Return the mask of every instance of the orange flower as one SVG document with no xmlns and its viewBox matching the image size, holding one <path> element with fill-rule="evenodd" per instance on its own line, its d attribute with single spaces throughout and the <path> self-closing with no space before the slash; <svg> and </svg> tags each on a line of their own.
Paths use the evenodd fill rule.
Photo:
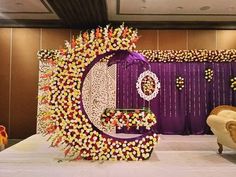
<svg viewBox="0 0 236 177">
<path fill-rule="evenodd" d="M 58 147 L 59 143 L 62 141 L 62 137 L 59 137 L 59 139 L 58 137 L 53 145 L 53 147 Z"/>
<path fill-rule="evenodd" d="M 113 121 L 113 125 L 116 126 L 117 126 L 118 123 L 116 119 Z"/>
<path fill-rule="evenodd" d="M 110 39 L 113 35 L 113 28 L 111 28 L 110 30 L 109 28 L 108 36 Z"/>
<path fill-rule="evenodd" d="M 83 36 L 84 41 L 88 41 L 89 40 L 89 36 L 87 32 L 84 32 L 82 36 Z"/>
<path fill-rule="evenodd" d="M 53 66 L 56 65 L 56 62 L 51 59 L 47 61 L 47 62 Z"/>
<path fill-rule="evenodd" d="M 50 89 L 50 86 L 47 85 L 45 86 L 40 87 L 40 90 L 47 91 Z"/>
<path fill-rule="evenodd" d="M 131 43 L 136 43 L 139 39 L 141 36 L 137 36 L 139 37 L 135 37 L 132 41 L 131 39 Z"/>
<path fill-rule="evenodd" d="M 60 53 L 63 55 L 65 55 L 66 51 L 65 49 L 60 49 Z"/>
<path fill-rule="evenodd" d="M 70 152 L 71 148 L 69 148 L 64 151 L 65 156 Z"/>
<path fill-rule="evenodd" d="M 102 35 L 99 28 L 98 29 L 97 27 L 96 32 L 95 34 L 96 38 L 101 38 L 102 36 Z"/>
<path fill-rule="evenodd" d="M 75 48 L 76 44 L 76 42 L 74 38 L 74 35 L 72 38 L 71 47 L 74 48 Z"/>
<path fill-rule="evenodd" d="M 126 123 L 127 130 L 131 129 L 130 128 L 128 120 Z"/>
<path fill-rule="evenodd" d="M 56 129 L 57 128 L 53 125 L 52 125 L 48 127 L 47 128 L 46 130 L 48 133 L 49 134 L 53 133 Z"/>
<path fill-rule="evenodd" d="M 50 115 L 46 115 L 42 117 L 42 120 L 46 121 L 44 120 L 48 120 L 52 117 Z"/>
<path fill-rule="evenodd" d="M 4 144 L 5 146 L 8 142 L 8 136 L 6 132 L 6 130 L 4 126 L 0 125 L 0 145 Z"/>
<path fill-rule="evenodd" d="M 51 73 L 47 73 L 49 74 L 44 74 L 40 75 L 40 78 L 47 78 L 51 76 L 53 74 Z"/>
<path fill-rule="evenodd" d="M 123 32 L 122 37 L 126 38 L 125 37 L 127 36 L 128 28 L 126 27 Z"/>
</svg>

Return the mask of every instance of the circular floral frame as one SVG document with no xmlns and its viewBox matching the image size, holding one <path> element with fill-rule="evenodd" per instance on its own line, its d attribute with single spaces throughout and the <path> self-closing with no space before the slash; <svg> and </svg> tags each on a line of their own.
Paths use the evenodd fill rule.
<svg viewBox="0 0 236 177">
<path fill-rule="evenodd" d="M 136 87 L 139 94 L 141 98 L 145 99 L 145 100 L 149 101 L 156 97 L 159 92 L 160 86 L 160 82 L 158 78 L 155 73 L 154 73 L 149 70 L 147 70 L 140 74 L 136 83 Z M 155 84 L 153 92 L 149 95 L 147 95 L 143 92 L 142 87 L 142 82 L 145 77 L 147 77 L 147 76 L 151 77 L 154 80 Z"/>
<path fill-rule="evenodd" d="M 144 160 L 149 158 L 151 154 L 158 137 L 154 129 L 151 128 L 150 131 L 135 138 L 121 138 L 113 137 L 103 132 L 94 126 L 87 115 L 83 107 L 82 92 L 83 84 L 87 74 L 94 65 L 102 59 L 110 55 L 117 50 L 131 50 L 135 47 L 135 43 L 138 38 L 136 31 L 122 25 L 118 28 L 114 29 L 108 26 L 104 28 L 98 28 L 94 31 L 93 29 L 90 33 L 85 32 L 79 36 L 76 40 L 72 40 L 71 44 L 67 42 L 66 44 L 66 48 L 61 50 L 54 56 L 55 60 L 56 66 L 50 79 L 51 81 L 49 86 L 50 96 L 49 110 L 50 118 L 50 123 L 46 129 L 47 134 L 50 134 L 51 146 L 58 146 L 64 149 L 64 154 L 71 159 L 102 160 Z"/>
</svg>

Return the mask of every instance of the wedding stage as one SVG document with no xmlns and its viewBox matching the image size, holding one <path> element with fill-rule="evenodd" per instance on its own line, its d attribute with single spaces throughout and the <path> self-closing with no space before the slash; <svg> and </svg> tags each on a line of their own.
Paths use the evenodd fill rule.
<svg viewBox="0 0 236 177">
<path fill-rule="evenodd" d="M 219 51 L 203 50 L 158 50 L 154 51 L 150 50 L 135 51 L 135 43 L 139 38 L 137 31 L 122 24 L 118 28 L 114 28 L 109 25 L 84 32 L 69 42 L 65 41 L 65 48 L 57 50 L 43 49 L 38 51 L 39 67 L 39 82 L 37 128 L 37 133 L 51 135 L 48 139 L 52 146 L 64 151 L 65 157 L 74 160 L 96 160 L 100 161 L 113 160 L 136 161 L 149 159 L 158 141 L 158 134 L 179 135 L 197 135 L 212 134 L 206 123 L 206 119 L 212 109 L 218 105 L 235 105 L 236 81 L 235 72 L 236 50 L 223 50 Z M 140 134 L 131 138 L 114 136 L 113 133 Z"/>
<path fill-rule="evenodd" d="M 118 177 L 122 176 L 137 177 L 142 177 L 146 176 L 151 177 L 171 177 L 169 176 L 196 177 L 200 176 L 209 177 L 220 177 L 224 176 L 231 177 L 235 176 L 236 172 L 236 152 L 229 149 L 225 149 L 222 155 L 217 154 L 217 147 L 215 135 L 192 135 L 188 136 L 174 135 L 160 135 L 158 146 L 155 146 L 154 151 L 150 159 L 145 161 L 88 161 L 84 160 L 76 161 L 66 161 L 63 154 L 59 149 L 49 147 L 46 137 L 42 137 L 40 134 L 36 134 L 5 150 L 0 153 L 0 177 L 47 177 L 55 176 L 59 177 L 63 176 L 78 177 Z"/>
<path fill-rule="evenodd" d="M 236 61 L 236 50 L 213 51 L 209 50 L 179 50 L 153 51 L 149 50 L 135 51 L 135 43 L 138 39 L 137 31 L 122 25 L 115 29 L 107 25 L 80 34 L 77 38 L 65 43 L 65 48 L 58 50 L 51 50 L 43 49 L 38 52 L 39 66 L 37 133 L 0 153 L 0 177 L 62 176 L 101 177 L 117 176 L 132 177 L 158 177 L 180 176 L 185 177 L 203 176 L 210 177 L 235 176 L 236 153 L 226 148 L 222 155 L 217 154 L 217 141 L 215 136 L 206 134 L 212 134 L 206 123 L 206 118 L 215 106 L 225 104 L 234 106 L 236 98 Z"/>
</svg>

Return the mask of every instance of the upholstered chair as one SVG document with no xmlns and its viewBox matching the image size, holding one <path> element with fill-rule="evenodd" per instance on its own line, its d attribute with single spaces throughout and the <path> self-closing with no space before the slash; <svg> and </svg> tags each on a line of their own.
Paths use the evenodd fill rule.
<svg viewBox="0 0 236 177">
<path fill-rule="evenodd" d="M 207 123 L 210 127 L 212 131 L 217 138 L 217 142 L 219 146 L 218 152 L 221 154 L 223 150 L 223 146 L 225 146 L 236 150 L 236 107 L 226 105 L 222 105 L 215 108 L 214 108 L 210 114 L 207 119 Z"/>
</svg>

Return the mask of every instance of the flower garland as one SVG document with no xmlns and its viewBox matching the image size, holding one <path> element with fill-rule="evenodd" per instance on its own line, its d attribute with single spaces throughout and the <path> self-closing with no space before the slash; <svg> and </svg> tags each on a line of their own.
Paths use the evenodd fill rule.
<svg viewBox="0 0 236 177">
<path fill-rule="evenodd" d="M 176 85 L 177 89 L 181 91 L 184 87 L 185 82 L 184 84 L 184 78 L 180 76 L 176 78 Z"/>
<path fill-rule="evenodd" d="M 236 62 L 236 52 L 235 48 L 230 50 L 138 50 L 138 52 L 145 56 L 148 60 L 150 62 Z"/>
<path fill-rule="evenodd" d="M 137 50 L 137 53 L 138 52 L 146 57 L 149 62 L 236 62 L 236 49 L 232 49 L 228 50 Z M 50 58 L 54 59 L 58 52 L 57 50 L 47 50 L 43 49 L 38 52 L 38 58 L 41 59 L 48 60 L 46 59 Z M 109 57 L 107 57 L 102 60 L 104 62 L 109 60 Z M 121 42 L 117 43 L 120 45 Z M 66 43 L 69 45 L 71 44 Z"/>
<path fill-rule="evenodd" d="M 233 91 L 236 91 L 236 77 L 234 77 L 230 79 L 231 83 L 230 87 L 231 87 Z"/>
<path fill-rule="evenodd" d="M 51 123 L 50 116 L 50 96 L 51 92 L 50 89 L 50 85 L 53 73 L 53 69 L 55 68 L 56 62 L 56 58 L 59 51 L 57 50 L 41 50 L 38 52 L 39 64 L 39 75 L 38 94 L 38 101 L 37 128 L 37 132 L 44 133 L 42 134 L 46 133 L 46 127 Z"/>
<path fill-rule="evenodd" d="M 66 48 L 59 51 L 56 55 L 55 59 L 56 65 L 49 85 L 50 97 L 50 110 L 47 115 L 49 115 L 51 122 L 46 128 L 47 134 L 51 135 L 49 139 L 52 146 L 61 146 L 64 150 L 64 155 L 73 159 L 100 160 L 144 160 L 149 158 L 157 139 L 158 135 L 151 131 L 140 137 L 133 139 L 117 139 L 113 137 L 110 137 L 96 129 L 94 127 L 88 118 L 82 107 L 82 94 L 81 96 L 83 81 L 86 75 L 85 72 L 88 66 L 96 64 L 93 62 L 97 56 L 104 54 L 110 51 L 121 50 L 131 50 L 135 47 L 135 43 L 138 38 L 136 31 L 121 25 L 120 27 L 114 29 L 108 26 L 104 28 L 98 28 L 89 32 L 85 32 L 79 35 L 77 39 L 73 39 L 71 43 L 66 42 Z"/>
<path fill-rule="evenodd" d="M 212 69 L 210 68 L 206 69 L 205 70 L 205 79 L 209 82 L 211 82 L 212 78 L 213 80 L 213 75 L 214 73 Z"/>
<path fill-rule="evenodd" d="M 157 123 L 155 115 L 151 112 L 146 110 L 141 110 L 137 109 L 133 111 L 109 109 L 106 109 L 102 115 L 101 118 L 102 125 L 109 131 L 111 127 L 116 127 L 119 129 L 123 128 L 121 127 L 125 127 L 128 129 L 131 127 L 136 127 L 136 129 L 139 129 L 140 127 L 144 127 L 148 130 L 150 130 L 153 125 Z"/>
<path fill-rule="evenodd" d="M 156 97 L 156 96 L 159 92 L 160 88 L 160 82 L 155 73 L 154 73 L 149 70 L 147 70 L 140 74 L 140 75 L 136 83 L 136 87 L 139 94 L 141 98 L 145 99 L 145 100 L 149 101 Z"/>
</svg>

